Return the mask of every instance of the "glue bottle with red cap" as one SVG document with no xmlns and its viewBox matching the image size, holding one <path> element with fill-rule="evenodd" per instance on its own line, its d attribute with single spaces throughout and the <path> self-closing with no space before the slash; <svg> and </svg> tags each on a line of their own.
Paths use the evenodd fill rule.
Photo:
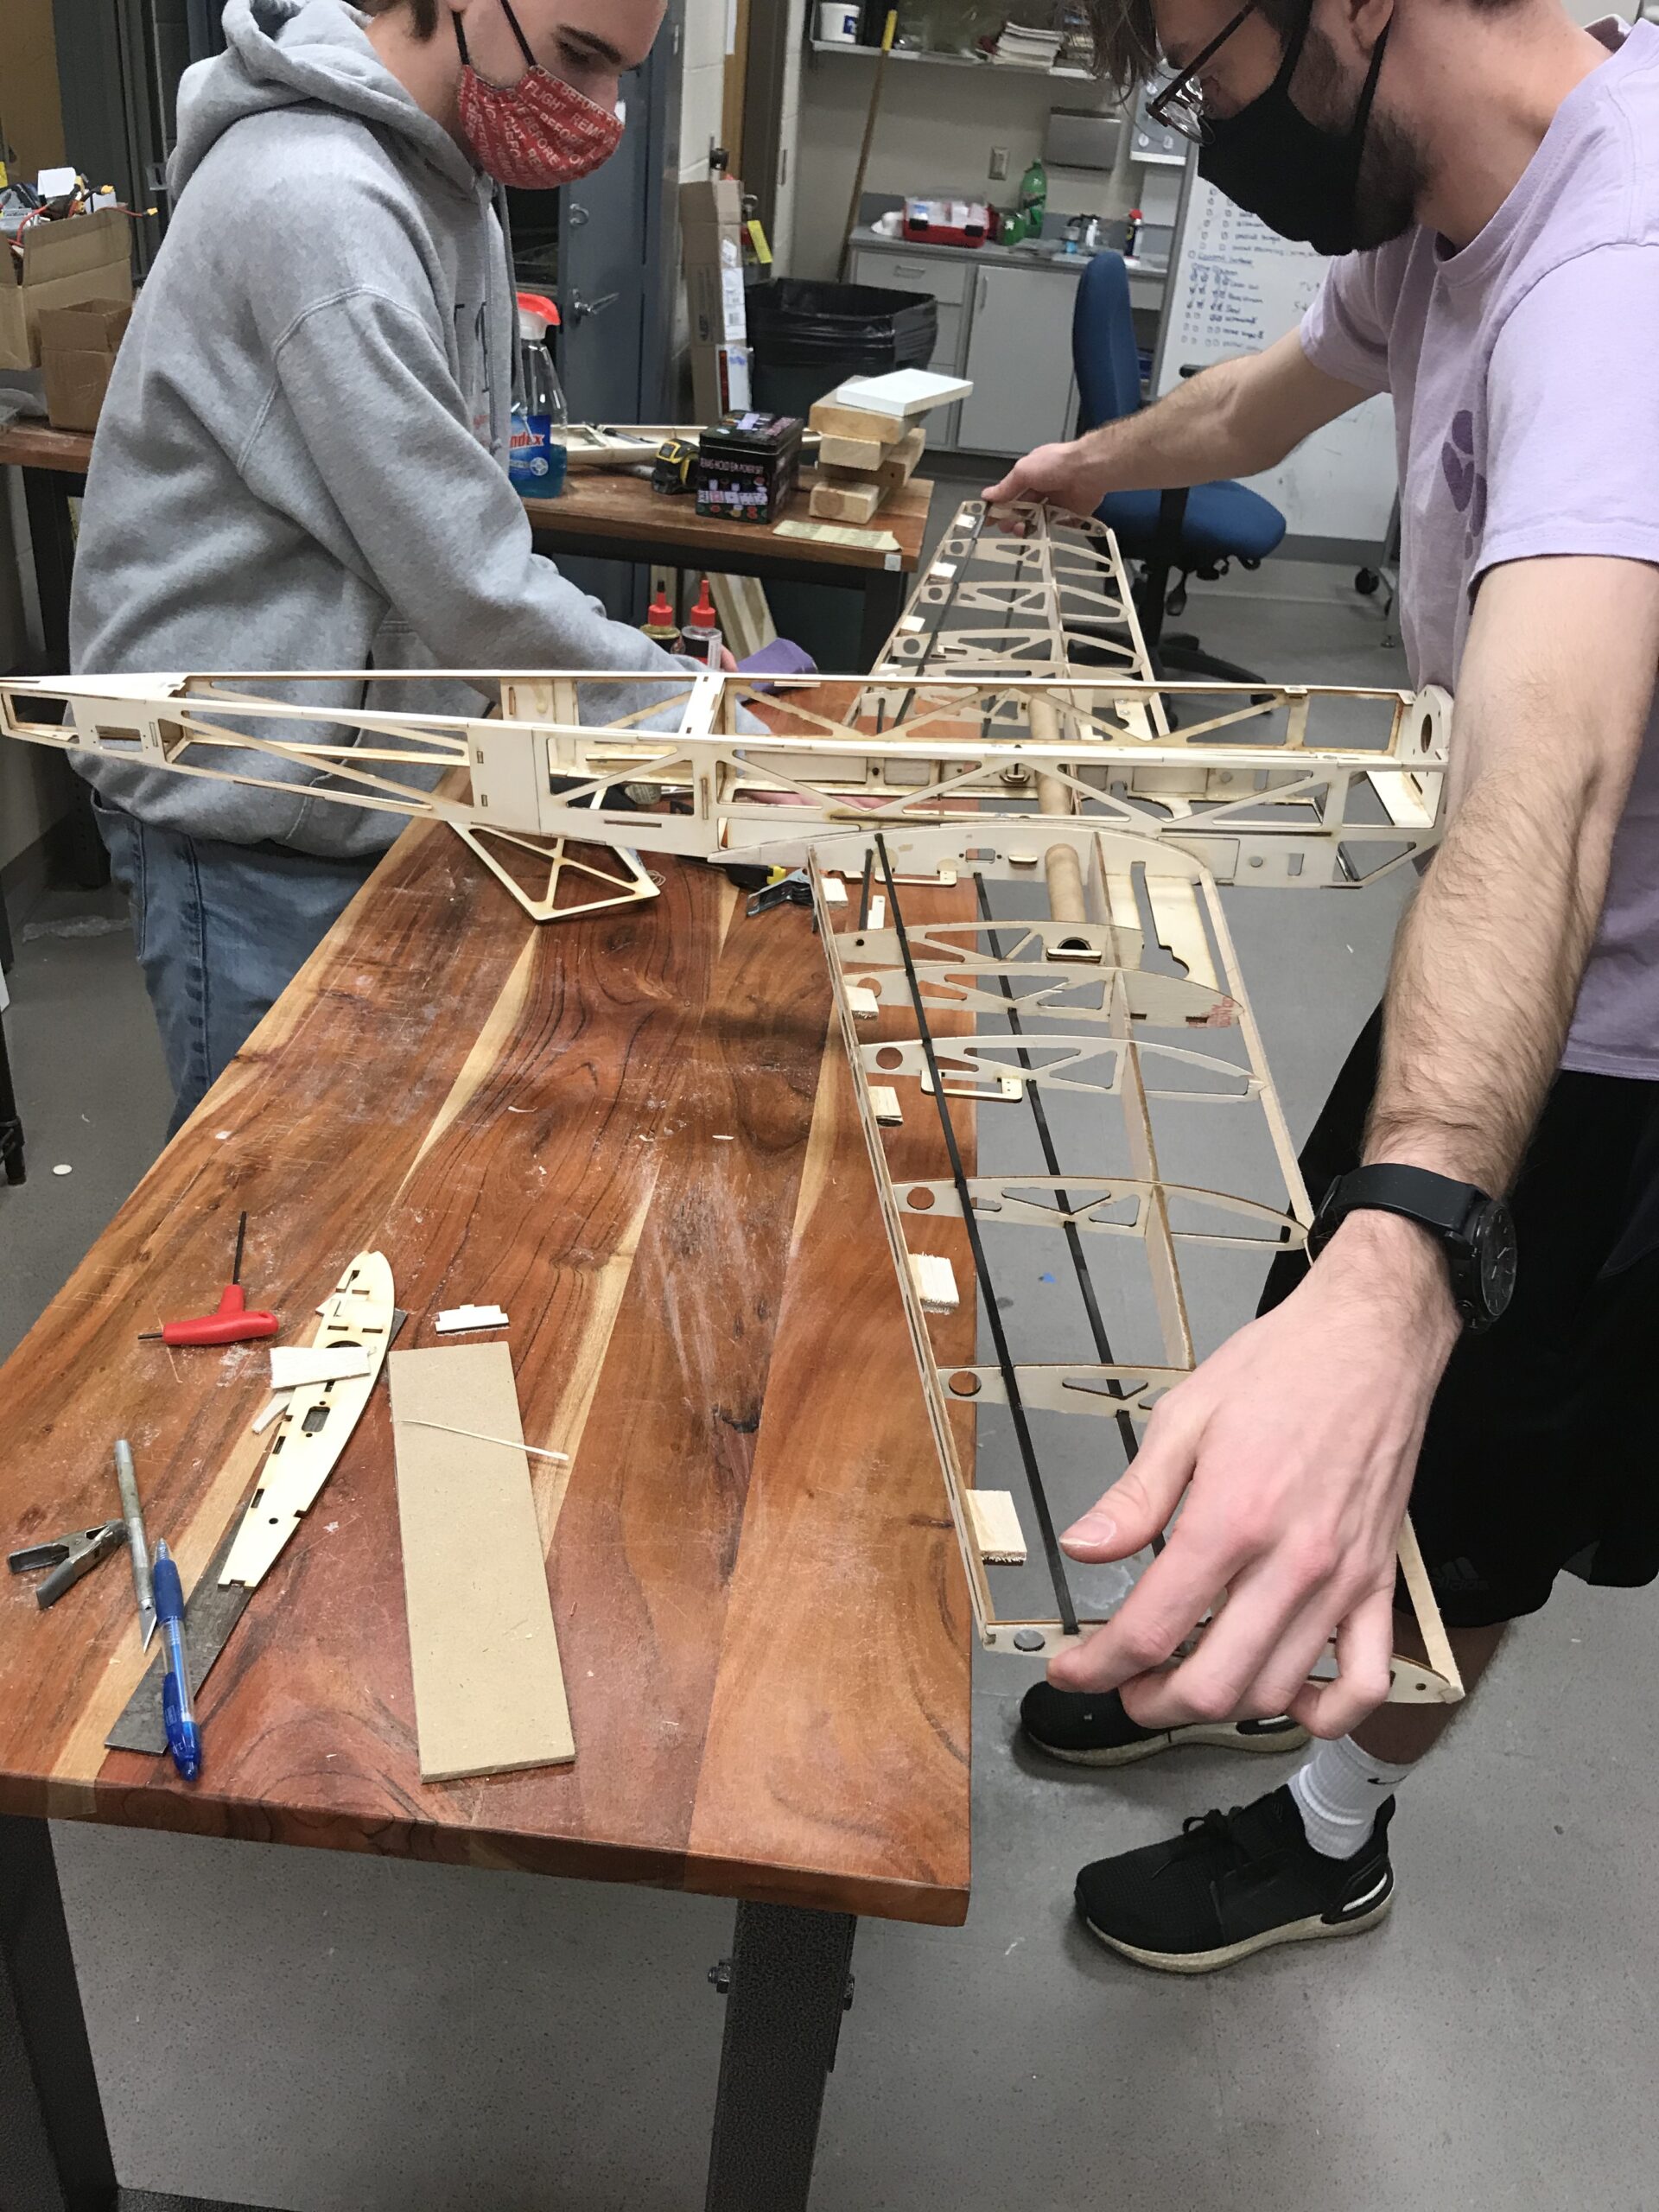
<svg viewBox="0 0 1659 2212">
<path fill-rule="evenodd" d="M 569 454 L 561 434 L 568 423 L 568 411 L 548 342 L 548 331 L 561 326 L 557 304 L 545 296 L 523 292 L 518 294 L 522 393 L 516 394 L 512 422 L 509 474 L 513 486 L 522 495 L 545 498 L 558 497 L 565 488 Z"/>
<path fill-rule="evenodd" d="M 709 579 L 703 577 L 699 598 L 681 634 L 681 652 L 688 657 L 698 660 L 716 671 L 721 669 L 723 639 L 713 602 Z"/>
<path fill-rule="evenodd" d="M 673 607 L 665 590 L 658 590 L 651 603 L 645 622 L 641 626 L 645 635 L 671 652 L 679 648 L 680 626 Z"/>
</svg>

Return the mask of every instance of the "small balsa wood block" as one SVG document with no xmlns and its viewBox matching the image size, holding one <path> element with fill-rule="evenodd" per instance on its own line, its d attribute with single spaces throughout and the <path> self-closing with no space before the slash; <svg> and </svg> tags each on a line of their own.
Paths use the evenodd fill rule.
<svg viewBox="0 0 1659 2212">
<path fill-rule="evenodd" d="M 874 894 L 870 899 L 868 927 L 874 931 L 885 929 L 887 911 L 885 895 Z"/>
<path fill-rule="evenodd" d="M 826 875 L 823 880 L 823 895 L 827 905 L 844 907 L 849 902 L 849 895 L 845 883 L 838 876 Z"/>
<path fill-rule="evenodd" d="M 319 1344 L 273 1348 L 270 1353 L 270 1389 L 275 1393 L 311 1385 L 353 1379 L 371 1372 L 371 1359 L 368 1351 L 354 1344 Z"/>
<path fill-rule="evenodd" d="M 868 1086 L 871 1105 L 877 1122 L 886 1125 L 901 1125 L 904 1119 L 897 1090 L 893 1086 L 873 1084 Z"/>
<path fill-rule="evenodd" d="M 816 518 L 858 525 L 868 524 L 878 512 L 887 494 L 885 487 L 879 483 L 836 485 L 820 482 L 812 488 L 809 510 Z"/>
<path fill-rule="evenodd" d="M 912 1252 L 907 1257 L 914 1290 L 925 1312 L 940 1314 L 950 1313 L 957 1311 L 960 1301 L 952 1264 L 948 1257 Z"/>
<path fill-rule="evenodd" d="M 885 449 L 901 444 L 910 428 L 904 417 L 838 404 L 830 398 L 816 403 L 810 410 L 810 424 L 822 437 L 850 439 L 875 443 Z"/>
<path fill-rule="evenodd" d="M 866 986 L 849 985 L 847 994 L 849 1009 L 857 1019 L 874 1019 L 878 1018 L 881 1008 L 876 992 Z"/>
<path fill-rule="evenodd" d="M 316 1498 L 350 1439 L 378 1379 L 395 1325 L 393 1277 L 387 1260 L 378 1253 L 364 1253 L 349 1263 L 333 1298 L 326 1302 L 315 1342 L 319 1349 L 353 1348 L 367 1354 L 367 1370 L 349 1377 L 294 1389 L 220 1574 L 220 1586 L 257 1588 Z"/>
<path fill-rule="evenodd" d="M 1012 1493 L 1001 1491 L 970 1490 L 964 1494 L 975 1542 L 983 1560 L 988 1563 L 1024 1564 L 1029 1555 Z"/>
</svg>

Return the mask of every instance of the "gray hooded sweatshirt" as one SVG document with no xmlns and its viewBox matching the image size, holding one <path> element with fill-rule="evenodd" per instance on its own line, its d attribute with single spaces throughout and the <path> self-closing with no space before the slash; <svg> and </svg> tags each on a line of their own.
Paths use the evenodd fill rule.
<svg viewBox="0 0 1659 2212">
<path fill-rule="evenodd" d="M 229 50 L 183 79 L 170 183 L 176 211 L 120 351 L 95 442 L 79 534 L 72 611 L 73 665 L 79 673 L 392 670 L 683 671 L 638 632 L 617 624 L 533 551 L 526 515 L 505 474 L 517 316 L 490 182 L 380 63 L 357 12 L 336 0 L 229 0 L 223 15 Z M 111 802 L 162 828 L 242 843 L 276 840 L 312 855 L 359 857 L 385 849 L 403 820 L 317 798 L 321 779 L 296 764 L 229 755 L 295 789 L 274 793 L 79 754 L 74 763 Z M 477 714 L 480 693 L 458 683 L 366 687 L 350 677 L 328 688 L 257 687 L 310 704 Z M 595 719 L 630 712 L 663 695 L 644 685 L 584 708 Z"/>
</svg>

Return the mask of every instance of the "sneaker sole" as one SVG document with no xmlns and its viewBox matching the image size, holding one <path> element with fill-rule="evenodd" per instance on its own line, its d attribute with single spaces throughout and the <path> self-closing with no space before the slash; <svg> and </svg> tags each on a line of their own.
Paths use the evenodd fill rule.
<svg viewBox="0 0 1659 2212">
<path fill-rule="evenodd" d="M 1235 1724 L 1201 1724 L 1156 1735 L 1145 1741 L 1116 1747 L 1072 1749 L 1049 1745 L 1025 1730 L 1026 1740 L 1047 1757 L 1069 1764 L 1112 1769 L 1133 1764 L 1170 1750 L 1185 1747 L 1217 1747 L 1253 1755 L 1297 1751 L 1306 1747 L 1310 1739 L 1306 1729 L 1296 1728 L 1268 1737 L 1240 1736 Z"/>
<path fill-rule="evenodd" d="M 1219 1971 L 1252 1955 L 1285 1944 L 1357 1935 L 1379 1924 L 1393 1908 L 1393 1891 L 1373 1910 L 1351 1919 L 1332 1923 L 1318 1916 L 1284 1924 L 1232 1945 L 1198 1954 L 1166 1954 L 1138 1948 L 1107 1934 L 1084 1915 L 1084 1924 L 1098 1941 L 1120 1955 L 1154 1971 L 1196 1976 Z"/>
</svg>

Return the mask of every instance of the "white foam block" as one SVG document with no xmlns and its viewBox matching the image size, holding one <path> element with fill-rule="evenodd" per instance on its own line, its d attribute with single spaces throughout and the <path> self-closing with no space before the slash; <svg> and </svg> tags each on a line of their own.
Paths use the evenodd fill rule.
<svg viewBox="0 0 1659 2212">
<path fill-rule="evenodd" d="M 498 1306 L 468 1305 L 440 1313 L 435 1324 L 437 1333 L 444 1335 L 505 1327 L 509 1325 L 509 1315 Z"/>
<path fill-rule="evenodd" d="M 274 1347 L 270 1354 L 270 1387 L 274 1392 L 366 1376 L 373 1370 L 370 1353 L 358 1345 L 320 1346 Z"/>
</svg>

